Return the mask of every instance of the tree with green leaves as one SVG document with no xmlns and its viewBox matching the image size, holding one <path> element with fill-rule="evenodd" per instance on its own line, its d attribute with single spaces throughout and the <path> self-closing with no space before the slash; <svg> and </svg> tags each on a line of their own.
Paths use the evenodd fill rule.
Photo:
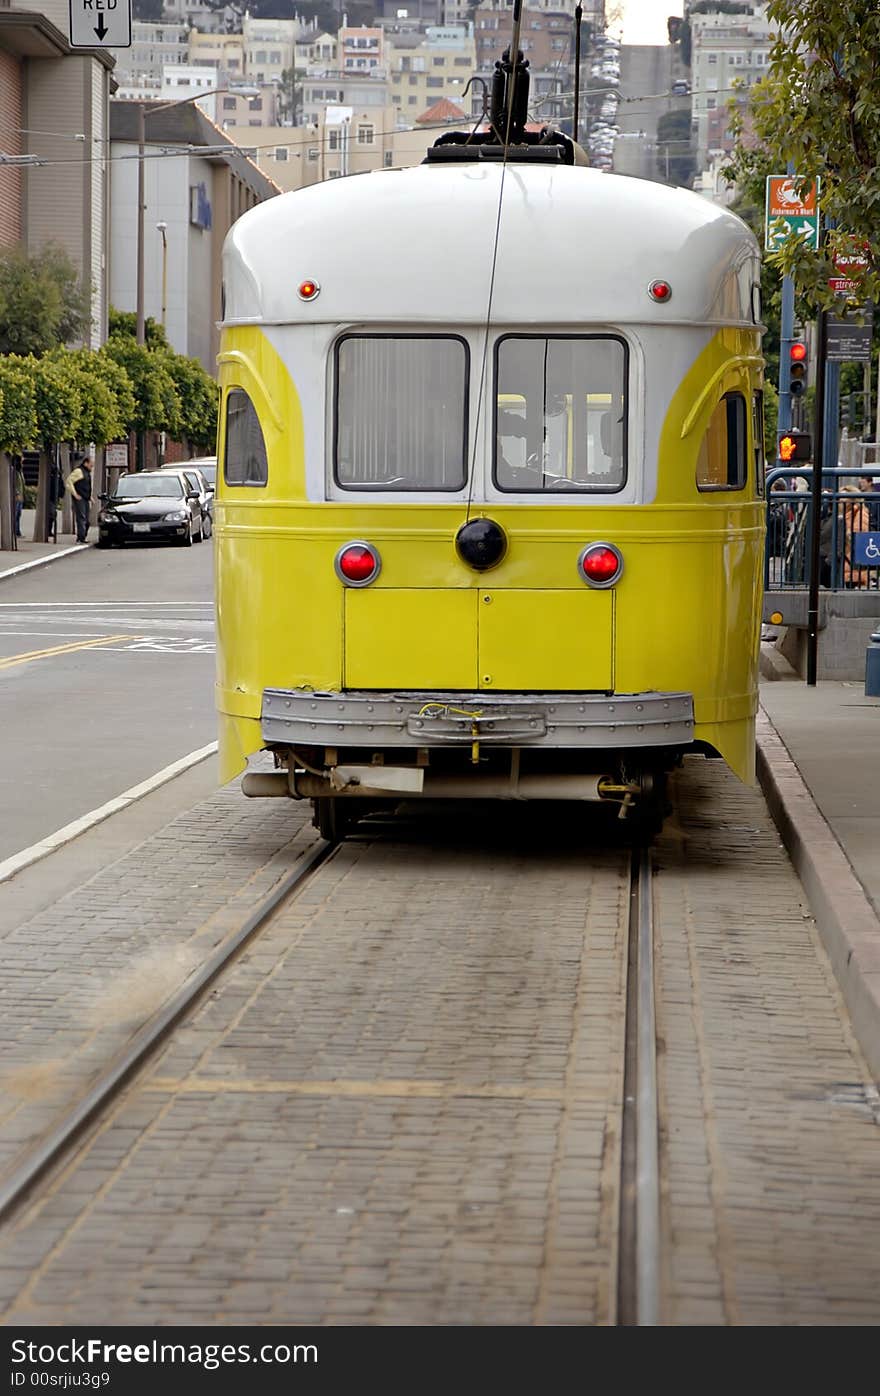
<svg viewBox="0 0 880 1396">
<path fill-rule="evenodd" d="M 162 355 L 163 363 L 173 380 L 181 405 L 181 433 L 190 448 L 197 451 L 214 450 L 216 442 L 219 390 L 215 381 L 206 371 L 198 359 L 168 352 Z"/>
<path fill-rule="evenodd" d="M 175 436 L 180 432 L 182 421 L 181 402 L 172 376 L 168 369 L 163 352 L 153 352 L 133 339 L 123 335 L 112 335 L 102 350 L 107 356 L 124 369 L 130 381 L 134 398 L 134 410 L 129 420 L 129 427 L 136 432 L 165 431 Z"/>
<path fill-rule="evenodd" d="M 11 549 L 13 545 L 13 524 L 14 492 L 12 486 L 12 458 L 19 456 L 22 450 L 35 442 L 37 431 L 36 399 L 32 372 L 27 362 L 15 357 L 0 357 L 0 549 Z"/>
<path fill-rule="evenodd" d="M 82 339 L 88 330 L 90 318 L 90 288 L 83 281 L 75 264 L 61 247 L 50 243 L 31 255 L 19 246 L 0 249 L 0 354 L 41 354 L 59 345 Z"/>
<path fill-rule="evenodd" d="M 727 172 L 755 203 L 762 203 L 765 176 L 784 173 L 790 160 L 798 180 L 821 179 L 820 210 L 826 223 L 834 224 L 822 246 L 815 251 L 793 234 L 767 258 L 779 272 L 791 274 L 808 305 L 830 307 L 835 299 L 827 280 L 835 274 L 833 256 L 858 252 L 868 261 L 860 280 L 859 300 L 877 300 L 880 295 L 880 63 L 880 8 L 875 0 L 798 0 L 769 0 L 767 14 L 779 27 L 772 46 L 767 77 L 751 89 L 747 113 L 733 111 L 732 118 L 739 139 Z"/>
</svg>

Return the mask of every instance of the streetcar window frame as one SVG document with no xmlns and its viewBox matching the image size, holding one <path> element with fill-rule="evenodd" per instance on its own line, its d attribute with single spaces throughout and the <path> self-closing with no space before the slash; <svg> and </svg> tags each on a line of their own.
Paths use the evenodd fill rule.
<svg viewBox="0 0 880 1396">
<path fill-rule="evenodd" d="M 453 333 L 432 334 L 388 331 L 372 333 L 354 332 L 341 335 L 334 344 L 333 421 L 332 454 L 333 480 L 336 487 L 348 493 L 441 494 L 463 494 L 467 488 L 469 475 L 470 391 L 471 354 L 469 342 L 461 335 Z M 416 484 L 411 483 L 397 484 L 386 481 L 347 483 L 340 478 L 339 464 L 340 412 L 340 353 L 345 343 L 353 340 L 373 342 L 383 340 L 455 343 L 463 348 L 462 379 L 462 424 L 461 483 L 442 485 L 436 483 Z"/>
<path fill-rule="evenodd" d="M 268 484 L 268 459 L 262 426 L 255 406 L 248 392 L 236 383 L 228 388 L 224 405 L 224 434 L 223 475 L 224 483 L 231 488 L 266 488 Z M 254 444 L 257 448 L 253 456 L 261 472 L 261 478 L 231 478 L 229 473 L 230 451 L 230 401 L 235 393 L 239 395 L 245 400 L 245 410 L 250 413 L 258 434 Z M 247 468 L 249 459 L 246 454 L 241 461 L 241 469 Z"/>
<path fill-rule="evenodd" d="M 762 389 L 753 390 L 752 400 L 753 414 L 752 418 L 754 439 L 753 443 L 755 464 L 755 490 L 758 498 L 763 498 L 765 494 L 766 452 L 764 437 L 765 416 L 764 393 Z"/>
<path fill-rule="evenodd" d="M 735 389 L 724 393 L 716 402 L 699 446 L 696 470 L 696 483 L 699 493 L 732 492 L 743 492 L 748 482 L 748 406 L 743 390 Z M 724 406 L 726 415 L 725 428 L 726 434 L 727 482 L 700 481 L 700 458 L 717 413 Z"/>
<path fill-rule="evenodd" d="M 494 398 L 492 418 L 492 485 L 501 493 L 512 495 L 530 495 L 544 497 L 552 495 L 563 497 L 604 495 L 616 495 L 625 489 L 628 481 L 628 446 L 630 347 L 626 339 L 621 335 L 604 333 L 586 334 L 537 334 L 513 333 L 500 336 L 494 344 Z M 543 487 L 529 488 L 521 484 L 503 485 L 499 477 L 499 443 L 498 420 L 500 389 L 500 357 L 503 345 L 510 340 L 543 342 L 564 341 L 589 342 L 594 341 L 619 343 L 623 352 L 621 393 L 622 401 L 621 436 L 621 475 L 619 483 L 612 486 L 602 484 L 572 483 L 553 488 Z"/>
</svg>

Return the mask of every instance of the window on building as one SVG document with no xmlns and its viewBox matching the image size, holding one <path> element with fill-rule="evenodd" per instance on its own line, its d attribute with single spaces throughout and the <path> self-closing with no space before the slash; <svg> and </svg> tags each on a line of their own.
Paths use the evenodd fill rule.
<svg viewBox="0 0 880 1396">
<path fill-rule="evenodd" d="M 418 101 L 418 96 L 410 96 L 408 99 L 408 105 L 413 106 L 417 105 Z"/>
<path fill-rule="evenodd" d="M 255 61 L 259 64 L 265 64 L 267 61 L 267 51 L 258 51 L 255 56 Z"/>
<path fill-rule="evenodd" d="M 426 490 L 459 491 L 466 482 L 468 348 L 463 340 L 450 336 L 359 336 L 345 336 L 336 346 L 336 404 L 334 467 L 336 483 L 345 489 L 411 491 Z"/>
<path fill-rule="evenodd" d="M 274 65 L 280 65 L 282 61 L 282 55 L 280 51 L 271 51 L 269 58 L 269 62 Z"/>
<path fill-rule="evenodd" d="M 254 111 L 263 111 L 262 97 L 255 97 L 250 99 L 249 104 L 249 110 Z"/>
<path fill-rule="evenodd" d="M 714 110 L 716 107 L 716 98 L 707 98 L 706 105 L 706 110 Z"/>
<path fill-rule="evenodd" d="M 317 161 L 319 152 L 317 147 L 309 147 L 307 151 L 307 160 L 312 162 Z"/>
<path fill-rule="evenodd" d="M 699 449 L 696 473 L 697 487 L 702 491 L 742 489 L 746 483 L 747 456 L 746 403 L 742 393 L 730 392 L 724 395 L 715 407 Z"/>
<path fill-rule="evenodd" d="M 259 420 L 251 399 L 243 389 L 233 387 L 227 394 L 225 425 L 224 480 L 227 485 L 265 487 L 268 480 L 268 465 L 265 443 Z"/>
<path fill-rule="evenodd" d="M 425 81 L 427 88 L 436 89 L 442 89 L 446 80 L 442 77 L 428 76 Z"/>
<path fill-rule="evenodd" d="M 288 162 L 289 154 L 287 147 L 282 146 L 275 148 L 275 155 L 274 157 L 277 162 Z"/>
<path fill-rule="evenodd" d="M 223 97 L 223 110 L 228 111 L 234 111 L 237 105 L 235 97 Z"/>
<path fill-rule="evenodd" d="M 374 129 L 373 125 L 359 125 L 357 128 L 357 144 L 364 146 L 372 146 L 374 143 Z"/>
<path fill-rule="evenodd" d="M 393 166 L 393 152 L 391 151 L 384 152 L 383 163 L 385 168 L 389 168 Z"/>
<path fill-rule="evenodd" d="M 418 77 L 410 75 L 409 80 L 409 86 L 416 86 L 418 83 Z"/>
<path fill-rule="evenodd" d="M 707 55 L 707 60 L 708 64 L 713 65 L 717 64 L 718 57 L 716 53 L 711 53 Z"/>
<path fill-rule="evenodd" d="M 503 337 L 496 346 L 496 387 L 494 480 L 501 490 L 512 492 L 619 491 L 626 479 L 627 348 L 623 341 L 613 336 L 513 336 Z"/>
<path fill-rule="evenodd" d="M 327 172 L 327 178 L 331 179 L 335 179 L 341 177 L 341 172 L 337 169 L 332 169 Z"/>
<path fill-rule="evenodd" d="M 328 149 L 331 151 L 337 151 L 339 148 L 339 132 L 336 130 L 330 130 L 328 133 Z"/>
<path fill-rule="evenodd" d="M 460 67 L 471 67 L 471 60 L 466 57 L 456 57 L 454 60 L 454 65 Z"/>
<path fill-rule="evenodd" d="M 445 60 L 443 57 L 434 57 L 432 60 L 432 65 L 435 67 L 443 67 Z"/>
</svg>

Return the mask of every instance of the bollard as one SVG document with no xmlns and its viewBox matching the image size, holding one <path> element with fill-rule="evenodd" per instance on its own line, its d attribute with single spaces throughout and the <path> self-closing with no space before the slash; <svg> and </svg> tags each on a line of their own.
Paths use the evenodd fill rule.
<svg viewBox="0 0 880 1396">
<path fill-rule="evenodd" d="M 871 634 L 871 644 L 866 651 L 865 696 L 871 696 L 880 697 L 880 630 Z"/>
</svg>

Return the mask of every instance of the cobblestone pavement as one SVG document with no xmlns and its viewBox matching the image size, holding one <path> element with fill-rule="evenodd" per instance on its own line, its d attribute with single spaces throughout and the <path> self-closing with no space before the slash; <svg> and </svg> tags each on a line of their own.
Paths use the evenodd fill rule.
<svg viewBox="0 0 880 1396">
<path fill-rule="evenodd" d="M 236 786 L 228 786 L 167 825 L 139 847 L 0 939 L 3 967 L 0 992 L 0 1169 L 4 1173 L 19 1153 L 52 1124 L 64 1107 L 78 1098 L 136 1030 L 207 957 L 216 944 L 246 919 L 255 901 L 267 894 L 312 835 L 309 806 L 245 799 Z"/>
<path fill-rule="evenodd" d="M 5 1324 L 310 1322 L 388 1324 L 613 1323 L 622 1066 L 627 854 L 621 849 L 588 850 L 577 833 L 555 840 L 543 816 L 528 808 L 492 838 L 490 823 L 405 824 L 369 831 L 343 846 L 282 909 L 66 1167 L 9 1228 L 0 1257 L 0 1300 Z M 663 1320 L 670 1324 L 875 1322 L 880 1315 L 880 1112 L 815 931 L 759 792 L 743 789 L 718 763 L 690 762 L 678 783 L 678 813 L 658 846 L 655 891 L 662 1140 Z"/>
</svg>

